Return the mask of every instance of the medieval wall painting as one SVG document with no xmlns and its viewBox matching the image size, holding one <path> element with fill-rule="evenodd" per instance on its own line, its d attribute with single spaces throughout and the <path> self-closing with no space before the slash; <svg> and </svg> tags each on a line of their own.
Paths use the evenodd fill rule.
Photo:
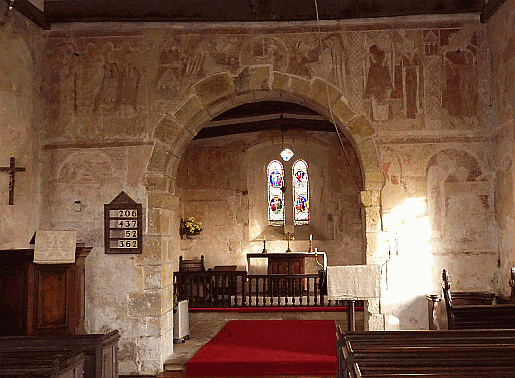
<svg viewBox="0 0 515 378">
<path fill-rule="evenodd" d="M 43 85 L 49 104 L 49 120 L 62 128 L 69 124 L 86 127 L 85 117 L 97 117 L 100 127 L 116 125 L 128 120 L 141 129 L 149 111 L 163 112 L 189 95 L 190 87 L 203 78 L 218 72 L 229 72 L 235 76 L 247 65 L 271 65 L 274 71 L 289 73 L 308 79 L 317 77 L 339 89 L 353 111 L 366 116 L 380 127 L 398 128 L 400 124 L 411 129 L 458 127 L 477 124 L 479 97 L 477 66 L 480 39 L 474 27 L 449 28 L 389 28 L 369 30 L 365 27 L 320 33 L 282 33 L 272 34 L 202 33 L 182 35 L 167 30 L 158 38 L 150 39 L 137 32 L 131 35 L 50 39 L 46 73 Z"/>
<path fill-rule="evenodd" d="M 442 54 L 444 65 L 444 69 L 446 80 L 442 95 L 442 107 L 447 110 L 449 115 L 453 117 L 471 117 L 477 115 L 478 103 L 479 99 L 478 95 L 477 64 L 478 43 L 476 35 L 473 31 L 468 29 L 456 30 L 449 29 L 441 31 L 442 49 Z"/>
<path fill-rule="evenodd" d="M 123 106 L 130 112 L 137 112 L 138 96 L 142 74 L 140 69 L 136 65 L 129 45 L 125 45 L 122 54 L 118 54 L 118 60 L 115 50 L 111 44 L 106 44 L 103 50 L 103 54 L 105 61 L 102 67 L 102 77 L 100 85 L 96 92 L 93 102 L 93 112 L 99 111 L 100 107 L 104 107 L 108 110 L 117 111 Z"/>
<path fill-rule="evenodd" d="M 515 119 L 515 35 L 512 34 L 515 27 L 515 22 L 513 19 L 513 11 L 504 13 L 501 21 L 491 26 L 495 29 L 490 32 L 498 36 L 491 48 L 492 56 L 492 72 L 493 70 L 492 81 L 492 97 L 499 123 L 503 123 L 510 120 L 513 128 L 513 123 Z"/>
<path fill-rule="evenodd" d="M 145 105 L 141 103 L 142 91 L 145 87 L 143 82 L 145 69 L 144 58 L 147 48 L 144 44 L 118 41 L 113 42 L 106 38 L 86 38 L 76 40 L 72 43 L 67 41 L 56 43 L 49 53 L 43 85 L 49 103 L 48 112 L 49 121 L 60 130 L 76 125 L 83 133 L 86 122 L 79 121 L 92 116 L 102 119 L 110 119 L 114 122 L 121 122 L 132 119 L 141 118 Z M 102 127 L 101 123 L 97 122 L 95 127 Z"/>
<path fill-rule="evenodd" d="M 199 49 L 198 42 L 198 38 L 182 38 L 175 36 L 168 36 L 161 47 L 159 53 L 159 58 L 155 81 L 155 90 L 159 96 L 164 97 L 176 96 L 183 93 L 191 85 L 205 74 L 204 69 L 205 54 Z"/>
<path fill-rule="evenodd" d="M 427 168 L 427 201 L 433 240 L 444 239 L 455 248 L 469 248 L 474 245 L 478 248 L 484 247 L 489 244 L 491 236 L 488 225 L 493 213 L 492 198 L 490 185 L 484 176 L 479 162 L 470 154 L 462 150 L 448 149 L 434 154 L 429 160 Z"/>
<path fill-rule="evenodd" d="M 423 101 L 424 71 L 420 32 L 408 34 L 404 29 L 394 32 L 368 33 L 364 42 L 367 56 L 364 69 L 365 75 L 365 82 L 364 99 L 370 100 L 371 112 L 371 119 L 378 121 L 386 121 L 399 117 L 403 118 L 414 119 L 422 115 Z"/>
</svg>

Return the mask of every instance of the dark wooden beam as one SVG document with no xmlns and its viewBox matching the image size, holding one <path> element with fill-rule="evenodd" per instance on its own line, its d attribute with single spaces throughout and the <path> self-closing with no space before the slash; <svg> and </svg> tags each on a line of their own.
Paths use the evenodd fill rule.
<svg viewBox="0 0 515 378">
<path fill-rule="evenodd" d="M 318 115 L 318 113 L 304 106 L 289 102 L 273 101 L 263 101 L 261 102 L 257 102 L 244 104 L 231 109 L 221 114 L 213 119 L 214 121 L 221 120 L 259 116 L 270 114 L 281 114 L 304 115 Z"/>
<path fill-rule="evenodd" d="M 36 25 L 45 30 L 50 30 L 50 24 L 46 21 L 44 13 L 31 3 L 26 0 L 15 0 L 13 4 L 13 8 L 20 12 L 23 15 L 36 24 Z M 5 1 L 8 3 L 9 5 L 9 1 Z"/>
<path fill-rule="evenodd" d="M 481 21 L 482 23 L 486 23 L 497 11 L 500 7 L 506 0 L 490 0 L 485 4 L 483 12 L 481 14 Z"/>
<path fill-rule="evenodd" d="M 280 21 L 315 21 L 317 16 L 313 0 L 154 0 L 150 1 L 136 0 L 93 0 L 59 1 L 45 1 L 45 15 L 49 23 L 66 22 L 135 21 L 217 22 Z M 318 0 L 319 19 L 328 20 L 432 14 L 481 13 L 484 7 L 484 0 L 322 0 Z"/>
<path fill-rule="evenodd" d="M 259 121 L 217 126 L 210 126 L 202 128 L 197 134 L 194 139 L 201 139 L 219 137 L 230 135 L 275 130 L 296 130 L 307 131 L 330 132 L 336 132 L 335 127 L 331 122 L 324 120 L 272 119 L 273 120 Z"/>
</svg>

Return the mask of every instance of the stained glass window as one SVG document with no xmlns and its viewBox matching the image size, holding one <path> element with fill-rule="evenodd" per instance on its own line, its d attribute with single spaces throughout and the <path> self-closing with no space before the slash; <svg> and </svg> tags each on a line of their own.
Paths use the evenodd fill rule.
<svg viewBox="0 0 515 378">
<path fill-rule="evenodd" d="M 273 160 L 268 166 L 267 172 L 268 180 L 268 215 L 269 225 L 279 226 L 284 224 L 285 217 L 284 208 L 284 194 L 282 190 L 284 182 L 284 171 L 283 166 L 278 160 Z"/>
<path fill-rule="evenodd" d="M 308 167 L 304 160 L 297 160 L 293 165 L 292 169 L 293 183 L 293 189 L 294 225 L 300 225 L 309 224 L 309 190 Z"/>
</svg>

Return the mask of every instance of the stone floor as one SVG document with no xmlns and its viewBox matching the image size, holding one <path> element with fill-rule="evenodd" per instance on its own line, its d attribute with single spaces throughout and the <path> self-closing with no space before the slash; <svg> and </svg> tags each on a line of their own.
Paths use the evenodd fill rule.
<svg viewBox="0 0 515 378">
<path fill-rule="evenodd" d="M 190 322 L 190 330 L 189 339 L 182 343 L 179 341 L 174 342 L 174 353 L 165 363 L 163 377 L 179 377 L 183 376 L 186 362 L 205 344 L 215 336 L 229 320 L 238 319 L 271 319 L 275 320 L 279 319 L 326 320 L 334 320 L 337 325 L 341 326 L 343 330 L 347 330 L 347 317 L 345 312 L 305 313 L 292 312 L 290 313 L 284 312 L 282 313 L 227 314 L 221 313 L 190 313 L 189 324 Z M 356 330 L 363 330 L 363 312 L 356 312 Z"/>
</svg>

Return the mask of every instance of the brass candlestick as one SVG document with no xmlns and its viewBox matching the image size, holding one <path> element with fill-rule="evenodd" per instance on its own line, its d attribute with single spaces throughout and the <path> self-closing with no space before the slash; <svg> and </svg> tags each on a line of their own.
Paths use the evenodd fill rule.
<svg viewBox="0 0 515 378">
<path fill-rule="evenodd" d="M 267 253 L 266 244 L 266 240 L 263 240 L 263 248 L 262 253 Z"/>
<path fill-rule="evenodd" d="M 292 241 L 296 239 L 288 232 L 286 236 L 283 237 L 283 240 L 287 240 L 288 244 L 288 249 L 287 247 L 286 253 L 290 253 L 292 252 L 290 248 L 290 241 Z"/>
</svg>

